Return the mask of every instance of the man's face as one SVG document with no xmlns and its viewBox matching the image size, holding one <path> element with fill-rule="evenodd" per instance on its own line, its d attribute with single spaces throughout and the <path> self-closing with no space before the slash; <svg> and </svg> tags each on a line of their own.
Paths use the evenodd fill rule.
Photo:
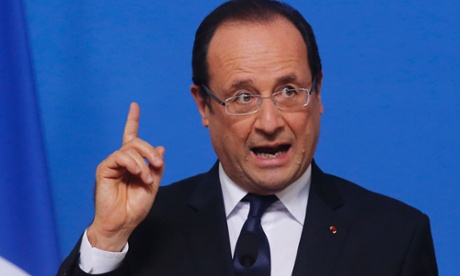
<svg viewBox="0 0 460 276">
<path fill-rule="evenodd" d="M 225 171 L 234 182 L 250 192 L 261 194 L 270 194 L 280 191 L 296 180 L 305 172 L 312 160 L 318 140 L 320 128 L 320 116 L 323 111 L 319 92 L 321 87 L 322 74 L 318 80 L 317 92 L 312 93 L 308 106 L 296 111 L 282 111 L 276 108 L 271 99 L 265 99 L 257 113 L 243 116 L 228 115 L 224 108 L 210 98 L 211 110 L 200 97 L 197 86 L 192 85 L 191 90 L 200 110 L 203 125 L 209 128 L 212 144 Z M 234 22 L 226 23 L 217 29 L 210 43 L 207 57 L 209 72 L 209 87 L 221 101 L 230 98 L 238 90 L 244 89 L 254 94 L 268 96 L 286 86 L 311 88 L 313 80 L 308 64 L 307 49 L 299 31 L 289 22 L 281 17 L 270 22 L 262 23 Z"/>
</svg>

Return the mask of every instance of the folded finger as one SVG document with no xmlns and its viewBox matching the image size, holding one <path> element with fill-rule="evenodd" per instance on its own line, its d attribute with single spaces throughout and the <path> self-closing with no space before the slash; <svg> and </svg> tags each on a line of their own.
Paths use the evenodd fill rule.
<svg viewBox="0 0 460 276">
<path fill-rule="evenodd" d="M 123 144 L 122 150 L 126 150 L 130 148 L 133 149 L 139 153 L 142 157 L 146 159 L 149 164 L 156 168 L 160 168 L 160 167 L 164 166 L 164 161 L 163 159 L 165 150 L 164 148 L 160 146 L 156 148 L 155 148 L 144 140 L 137 138 L 135 138 L 128 143 L 124 145 Z"/>
</svg>

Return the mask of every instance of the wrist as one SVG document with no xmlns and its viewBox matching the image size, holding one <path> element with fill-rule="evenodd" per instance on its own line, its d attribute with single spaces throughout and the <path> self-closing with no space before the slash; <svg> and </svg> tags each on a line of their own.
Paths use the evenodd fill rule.
<svg viewBox="0 0 460 276">
<path fill-rule="evenodd" d="M 101 250 L 113 252 L 121 252 L 127 243 L 129 236 L 128 231 L 121 230 L 119 231 L 107 231 L 96 226 L 95 227 L 94 222 L 87 230 L 87 234 L 88 240 L 91 246 Z"/>
</svg>

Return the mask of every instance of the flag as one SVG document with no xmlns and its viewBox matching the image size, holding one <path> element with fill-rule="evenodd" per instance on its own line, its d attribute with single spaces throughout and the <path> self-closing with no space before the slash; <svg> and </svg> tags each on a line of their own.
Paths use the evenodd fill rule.
<svg viewBox="0 0 460 276">
<path fill-rule="evenodd" d="M 47 173 L 47 169 L 38 103 L 35 87 L 29 45 L 24 5 L 22 0 L 0 0 L 0 275 L 55 275 L 59 262 L 58 250 L 50 186 Z"/>
</svg>

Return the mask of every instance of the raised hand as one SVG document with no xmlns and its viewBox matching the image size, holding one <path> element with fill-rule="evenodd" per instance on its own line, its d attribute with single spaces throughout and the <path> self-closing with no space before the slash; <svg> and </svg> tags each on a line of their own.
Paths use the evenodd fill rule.
<svg viewBox="0 0 460 276">
<path fill-rule="evenodd" d="M 126 243 L 131 233 L 146 217 L 154 201 L 164 169 L 163 155 L 165 150 L 160 146 L 155 148 L 137 137 L 138 133 L 140 114 L 140 109 L 136 103 L 132 102 L 124 130 L 122 147 L 113 153 L 100 163 L 97 169 L 96 176 L 95 198 L 96 206 L 95 219 L 87 231 L 88 238 L 92 246 L 103 250 L 116 252 L 121 250 Z"/>
</svg>

